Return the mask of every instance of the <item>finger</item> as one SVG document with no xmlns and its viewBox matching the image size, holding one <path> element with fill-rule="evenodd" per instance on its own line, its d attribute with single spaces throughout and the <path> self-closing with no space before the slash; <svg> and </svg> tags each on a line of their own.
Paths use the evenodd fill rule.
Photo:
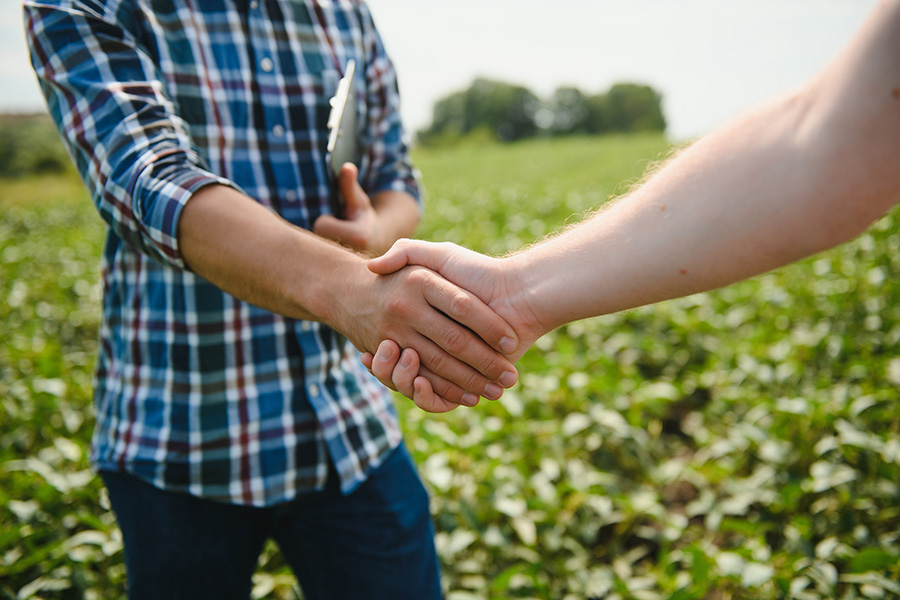
<svg viewBox="0 0 900 600">
<path fill-rule="evenodd" d="M 507 354 L 513 354 L 518 347 L 518 338 L 513 327 L 475 295 L 446 281 L 437 281 L 425 289 L 425 297 L 429 304 L 442 312 L 453 320 L 465 326 L 495 350 Z M 486 363 L 476 364 L 458 356 L 487 376 L 497 379 L 504 371 L 496 372 L 484 370 L 491 367 L 500 368 L 500 364 L 494 360 L 495 355 L 481 352 L 480 357 Z M 507 387 L 516 382 L 513 380 Z M 477 347 L 471 350 L 478 351 Z M 507 361 L 509 367 L 513 366 Z"/>
<path fill-rule="evenodd" d="M 365 210 L 369 208 L 371 204 L 369 197 L 362 188 L 358 181 L 358 168 L 352 163 L 344 163 L 341 168 L 338 178 L 338 184 L 340 192 L 345 201 L 347 216 L 352 218 L 352 215 L 361 210 Z"/>
<path fill-rule="evenodd" d="M 420 369 L 420 363 L 418 355 L 414 349 L 404 349 L 400 355 L 400 359 L 394 368 L 391 375 L 391 379 L 396 389 L 409 398 L 414 399 L 414 381 L 418 374 Z"/>
<path fill-rule="evenodd" d="M 443 315 L 439 315 L 423 326 L 431 330 L 420 332 L 422 339 L 408 345 L 417 349 L 421 363 L 426 368 L 469 393 L 484 396 L 490 399 L 499 399 L 505 387 L 510 387 L 517 382 L 517 370 L 503 355 L 497 353 L 470 331 Z M 467 403 L 459 394 L 452 391 L 436 390 L 441 395 L 454 402 Z"/>
<path fill-rule="evenodd" d="M 409 263 L 409 256 L 408 251 L 409 245 L 413 243 L 410 239 L 403 238 L 396 241 L 388 251 L 380 256 L 369 260 L 366 265 L 373 273 L 385 275 L 393 273 L 401 269 Z"/>
<path fill-rule="evenodd" d="M 392 375 L 401 358 L 401 351 L 399 345 L 391 340 L 384 340 L 379 345 L 372 361 L 372 373 L 381 383 L 393 390 L 399 391 L 412 400 L 412 383 L 411 378 L 405 390 L 399 387 L 393 382 Z M 415 362 L 419 363 L 417 357 Z"/>
<path fill-rule="evenodd" d="M 414 403 L 421 409 L 427 412 L 434 413 L 444 413 L 453 410 L 460 405 L 449 402 L 433 392 L 433 390 L 427 379 L 423 377 L 417 377 L 414 382 Z"/>
<path fill-rule="evenodd" d="M 396 288 L 396 283 L 401 282 L 402 286 L 416 291 L 412 294 L 393 294 L 385 297 L 384 306 L 385 313 L 392 316 L 384 325 L 386 331 L 396 330 L 395 334 L 381 335 L 382 339 L 386 337 L 395 340 L 403 347 L 417 350 L 422 365 L 469 393 L 495 399 L 502 395 L 503 386 L 513 386 L 517 379 L 517 372 L 509 359 L 494 350 L 470 330 L 451 319 L 427 302 L 426 293 L 428 286 L 449 286 L 452 292 L 459 289 L 427 269 L 416 267 L 378 281 L 391 282 L 391 287 Z M 436 390 L 438 394 L 453 402 L 465 402 L 460 394 L 449 395 L 441 390 Z M 405 326 L 397 329 L 397 314 Z"/>
<path fill-rule="evenodd" d="M 466 402 L 460 402 L 457 396 L 460 390 L 458 386 L 435 374 L 424 367 L 420 367 L 419 375 L 413 380 L 413 400 L 416 405 L 429 412 L 446 412 L 460 405 L 472 407 L 476 406 L 480 400 L 478 396 L 466 397 Z"/>
<path fill-rule="evenodd" d="M 365 366 L 367 370 L 372 371 L 372 365 L 374 357 L 373 353 L 367 352 L 363 352 L 360 357 L 360 362 Z"/>
<path fill-rule="evenodd" d="M 386 386 L 399 392 L 416 403 L 419 407 L 428 412 L 446 412 L 455 408 L 459 404 L 447 400 L 436 393 L 428 379 L 419 376 L 420 365 L 417 353 L 410 348 L 400 351 L 399 346 L 391 340 L 385 340 L 379 346 L 374 356 L 369 353 L 372 373 Z M 429 372 L 424 370 L 441 388 L 455 395 L 460 394 L 472 407 L 478 403 L 479 398 L 470 394 L 466 396 L 463 390 Z M 417 392 L 415 381 L 420 379 Z"/>
<path fill-rule="evenodd" d="M 313 225 L 313 232 L 317 235 L 337 242 L 343 245 L 359 249 L 364 243 L 364 236 L 358 222 L 351 220 L 347 220 L 339 219 L 331 215 L 322 215 L 316 219 Z"/>
<path fill-rule="evenodd" d="M 449 260 L 455 256 L 463 254 L 474 253 L 450 242 L 439 243 L 403 238 L 396 241 L 387 253 L 370 261 L 369 268 L 374 272 L 380 274 L 389 274 L 407 265 L 416 265 L 425 267 L 439 273 L 443 270 Z"/>
<path fill-rule="evenodd" d="M 410 348 L 400 351 L 400 346 L 391 340 L 384 340 L 379 346 L 371 362 L 371 370 L 374 376 L 387 387 L 401 393 L 409 399 L 415 400 L 414 380 L 419 376 L 420 368 L 418 353 Z M 469 406 L 475 406 L 479 400 L 478 396 L 467 393 L 457 386 L 431 373 L 427 369 L 423 371 L 435 381 L 435 385 L 452 397 Z M 454 405 L 459 402 L 451 402 L 434 393 L 432 384 L 426 379 L 427 391 L 420 393 L 420 404 L 430 407 L 428 412 L 436 412 L 443 407 L 443 413 L 447 406 Z"/>
<path fill-rule="evenodd" d="M 382 342 L 372 361 L 372 373 L 386 386 L 401 392 L 405 396 L 414 400 L 414 380 L 418 377 L 426 377 L 429 384 L 429 394 L 453 404 L 463 404 L 469 406 L 476 406 L 480 399 L 478 393 L 470 392 L 446 378 L 436 374 L 421 364 L 418 352 L 410 348 L 404 351 L 410 361 L 409 363 L 399 361 L 396 353 L 400 347 L 393 343 L 389 346 Z M 484 385 L 486 393 L 493 399 L 499 398 L 503 393 L 502 387 L 483 379 L 477 385 Z M 443 352 L 426 338 L 422 337 L 413 343 L 425 352 L 433 351 L 439 353 Z M 471 369 L 461 363 L 453 364 L 448 363 L 445 368 L 452 372 L 458 368 L 474 373 Z M 391 355 L 388 350 L 395 353 Z M 451 362 L 455 360 L 448 357 Z"/>
<path fill-rule="evenodd" d="M 421 357 L 431 352 L 434 347 L 426 342 L 419 345 L 420 366 L 417 376 L 426 378 L 434 394 L 451 403 L 472 406 L 477 405 L 482 395 L 489 399 L 495 400 L 500 398 L 503 393 L 503 388 L 494 382 L 486 380 L 482 376 L 466 365 L 457 361 L 438 348 L 437 352 L 441 355 L 440 359 L 448 362 L 439 364 L 439 370 L 435 371 L 425 365 L 425 361 Z M 465 379 L 465 384 L 460 386 L 457 382 L 471 376 L 471 381 Z M 449 373 L 448 377 L 442 374 Z"/>
<path fill-rule="evenodd" d="M 470 366 L 485 377 L 509 388 L 517 382 L 517 371 L 510 361 L 497 350 L 517 345 L 516 335 L 511 326 L 474 295 L 426 271 L 416 274 L 428 278 L 423 288 L 423 294 L 429 305 L 437 310 L 437 316 L 423 322 L 420 332 L 461 362 Z M 420 352 L 420 358 L 426 366 L 458 383 L 470 391 L 475 391 L 461 380 L 451 377 L 437 369 L 428 361 L 435 357 L 425 357 Z"/>
<path fill-rule="evenodd" d="M 394 272 L 407 265 L 419 265 L 430 269 L 436 272 L 440 272 L 447 262 L 454 254 L 464 251 L 461 247 L 448 242 L 438 243 L 403 238 L 396 241 L 386 253 L 369 261 L 368 265 L 369 269 L 378 274 L 388 274 Z"/>
<path fill-rule="evenodd" d="M 317 218 L 313 224 L 313 232 L 319 236 L 338 241 L 339 235 L 341 228 L 342 221 L 332 215 L 322 215 Z"/>
</svg>

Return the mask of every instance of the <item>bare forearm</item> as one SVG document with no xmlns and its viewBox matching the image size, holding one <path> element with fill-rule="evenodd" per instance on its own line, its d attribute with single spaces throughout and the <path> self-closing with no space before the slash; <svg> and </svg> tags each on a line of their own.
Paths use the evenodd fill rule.
<svg viewBox="0 0 900 600">
<path fill-rule="evenodd" d="M 566 322 L 717 288 L 781 265 L 826 246 L 812 216 L 818 210 L 812 193 L 796 196 L 803 187 L 819 188 L 809 165 L 801 164 L 789 139 L 797 117 L 784 115 L 784 104 L 763 109 L 702 140 L 669 161 L 652 179 L 628 196 L 617 200 L 583 223 L 513 259 L 522 262 L 533 283 L 522 286 L 533 291 L 535 310 L 551 329 Z M 769 133 L 763 139 L 754 136 L 764 122 Z"/>
<path fill-rule="evenodd" d="M 180 222 L 179 239 L 182 252 L 188 267 L 230 294 L 261 307 L 292 318 L 327 320 L 330 295 L 342 278 L 332 277 L 361 259 L 337 245 L 291 225 L 253 200 L 230 188 L 223 186 L 208 186 L 198 191 L 186 205 Z"/>
<path fill-rule="evenodd" d="M 529 301 L 547 329 L 578 318 L 607 313 L 715 288 L 761 273 L 833 246 L 859 234 L 898 200 L 900 189 L 900 57 L 900 10 L 897 2 L 885 2 L 857 36 L 822 74 L 797 92 L 771 102 L 739 118 L 681 152 L 636 191 L 563 234 L 514 257 L 511 261 L 527 279 L 522 288 L 532 290 Z"/>
</svg>

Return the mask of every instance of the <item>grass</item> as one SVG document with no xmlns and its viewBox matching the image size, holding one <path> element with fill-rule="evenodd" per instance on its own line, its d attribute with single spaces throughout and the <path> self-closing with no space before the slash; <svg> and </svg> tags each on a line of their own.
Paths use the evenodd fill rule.
<svg viewBox="0 0 900 600">
<path fill-rule="evenodd" d="M 524 598 L 584 599 L 893 598 L 900 594 L 900 413 L 897 409 L 900 363 L 900 236 L 894 212 L 850 245 L 724 290 L 573 324 L 545 336 L 520 362 L 521 383 L 500 401 L 439 416 L 428 415 L 398 398 L 408 443 L 430 488 L 449 600 Z M 68 177 L 0 181 L 0 411 L 0 598 L 119 598 L 124 584 L 120 539 L 98 481 L 89 473 L 86 453 L 91 429 L 90 381 L 99 309 L 97 270 L 103 227 L 79 183 Z M 660 136 L 533 140 L 507 146 L 473 143 L 415 152 L 429 193 L 421 236 L 497 255 L 532 242 L 625 190 L 670 149 Z M 271 545 L 262 558 L 253 597 L 296 598 L 293 580 Z"/>
</svg>

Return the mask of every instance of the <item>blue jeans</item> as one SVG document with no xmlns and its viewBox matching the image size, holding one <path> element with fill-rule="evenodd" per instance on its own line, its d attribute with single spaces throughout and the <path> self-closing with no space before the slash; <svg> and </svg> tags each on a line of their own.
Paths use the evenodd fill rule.
<svg viewBox="0 0 900 600">
<path fill-rule="evenodd" d="M 441 598 L 439 568 L 434 545 L 434 531 L 428 508 L 428 496 L 405 448 L 401 445 L 352 495 L 341 495 L 336 478 L 331 476 L 326 490 L 303 495 L 290 503 L 262 508 L 217 503 L 184 494 L 164 492 L 128 474 L 101 472 L 123 535 L 130 599 L 248 600 L 250 594 L 251 578 L 266 539 L 274 539 L 297 577 L 306 600 L 335 600 L 355 598 L 427 600 Z"/>
</svg>

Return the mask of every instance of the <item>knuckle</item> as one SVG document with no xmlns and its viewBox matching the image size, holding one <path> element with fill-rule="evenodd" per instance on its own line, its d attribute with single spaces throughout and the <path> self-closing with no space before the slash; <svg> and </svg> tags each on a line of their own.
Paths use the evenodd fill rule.
<svg viewBox="0 0 900 600">
<path fill-rule="evenodd" d="M 449 300 L 449 308 L 454 316 L 463 317 L 468 316 L 471 311 L 471 300 L 464 292 L 455 292 Z"/>
<path fill-rule="evenodd" d="M 441 380 L 436 381 L 432 381 L 432 389 L 434 394 L 443 398 L 451 402 L 460 403 L 464 392 L 461 388 L 447 381 Z"/>
<path fill-rule="evenodd" d="M 430 282 L 430 272 L 426 269 L 419 267 L 410 268 L 408 277 L 410 282 L 419 285 L 428 285 Z"/>
<path fill-rule="evenodd" d="M 371 370 L 373 374 L 382 384 L 393 387 L 389 385 L 391 372 L 389 366 L 385 363 L 381 361 L 375 361 Z"/>
<path fill-rule="evenodd" d="M 448 367 L 448 360 L 446 354 L 439 352 L 435 352 L 430 355 L 428 365 L 429 370 L 435 373 L 443 373 Z"/>
<path fill-rule="evenodd" d="M 442 346 L 451 353 L 458 356 L 461 353 L 467 348 L 469 340 L 467 335 L 460 328 L 453 328 L 445 333 Z"/>
<path fill-rule="evenodd" d="M 485 376 L 491 378 L 499 377 L 503 373 L 503 369 L 493 355 L 486 355 L 477 357 L 476 364 L 472 364 L 472 366 Z"/>
<path fill-rule="evenodd" d="M 480 395 L 486 383 L 480 375 L 474 372 L 470 371 L 465 373 L 461 382 L 460 383 L 464 389 L 476 394 Z"/>
<path fill-rule="evenodd" d="M 392 295 L 385 300 L 385 307 L 390 316 L 406 316 L 410 310 L 410 304 L 404 295 Z"/>
</svg>

